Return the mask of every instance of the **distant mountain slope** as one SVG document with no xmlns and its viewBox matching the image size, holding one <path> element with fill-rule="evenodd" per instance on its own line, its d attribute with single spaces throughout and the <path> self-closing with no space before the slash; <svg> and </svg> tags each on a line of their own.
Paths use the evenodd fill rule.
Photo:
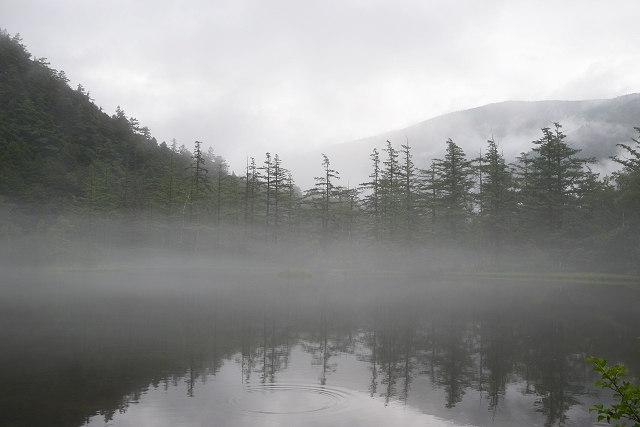
<svg viewBox="0 0 640 427">
<path fill-rule="evenodd" d="M 336 145 L 291 159 L 294 176 L 303 177 L 311 171 L 320 170 L 321 152 L 327 154 L 333 165 L 352 186 L 365 181 L 370 171 L 369 155 L 375 146 L 380 150 L 388 139 L 398 148 L 408 139 L 413 151 L 415 163 L 420 167 L 429 167 L 431 159 L 443 157 L 445 148 L 445 141 L 450 138 L 463 148 L 469 157 L 477 157 L 479 151 L 485 149 L 487 140 L 493 136 L 508 159 L 512 160 L 522 152 L 531 150 L 531 142 L 541 136 L 540 128 L 552 126 L 553 122 L 559 122 L 567 136 L 567 141 L 582 150 L 580 156 L 606 159 L 617 152 L 616 143 L 627 143 L 637 134 L 632 127 L 640 125 L 640 94 L 630 94 L 612 99 L 577 101 L 539 101 L 535 102 L 511 101 L 497 103 L 435 117 L 407 128 L 388 132 L 375 136 Z M 602 163 L 595 169 L 607 169 Z"/>
</svg>

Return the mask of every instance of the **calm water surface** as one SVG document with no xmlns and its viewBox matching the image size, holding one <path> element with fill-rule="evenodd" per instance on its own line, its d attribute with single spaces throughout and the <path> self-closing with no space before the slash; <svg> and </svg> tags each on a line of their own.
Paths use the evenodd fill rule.
<svg viewBox="0 0 640 427">
<path fill-rule="evenodd" d="M 56 425 L 125 426 L 339 426 L 364 425 L 579 426 L 598 425 L 587 409 L 596 402 L 611 402 L 611 396 L 593 387 L 596 378 L 584 358 L 593 354 L 626 363 L 632 373 L 639 372 L 640 291 L 628 286 L 506 280 L 496 281 L 391 275 L 374 279 L 333 274 L 283 278 L 274 271 L 242 271 L 220 269 L 183 271 L 86 271 L 54 272 L 8 279 L 2 288 L 0 376 L 0 425 L 20 426 Z"/>
</svg>

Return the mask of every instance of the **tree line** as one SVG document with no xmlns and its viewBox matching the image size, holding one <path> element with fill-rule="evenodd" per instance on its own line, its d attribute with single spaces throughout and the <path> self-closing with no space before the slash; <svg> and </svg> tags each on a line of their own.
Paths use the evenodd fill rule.
<svg viewBox="0 0 640 427">
<path fill-rule="evenodd" d="M 65 258 L 65 246 L 81 235 L 98 244 L 122 242 L 164 246 L 189 251 L 217 249 L 239 251 L 268 246 L 328 248 L 335 244 L 385 250 L 389 248 L 418 252 L 436 248 L 466 252 L 480 268 L 502 268 L 519 260 L 533 267 L 582 268 L 612 271 L 636 271 L 639 251 L 640 159 L 637 140 L 620 145 L 626 155 L 613 158 L 622 168 L 610 176 L 601 177 L 589 168 L 596 159 L 579 157 L 579 151 L 566 143 L 561 123 L 542 129 L 540 137 L 512 163 L 506 160 L 492 136 L 476 157 L 470 158 L 452 139 L 447 140 L 445 156 L 426 165 L 415 165 L 409 140 L 399 145 L 386 141 L 385 149 L 372 151 L 369 180 L 354 187 L 340 185 L 340 174 L 322 154 L 312 188 L 301 190 L 278 154 L 269 152 L 261 159 L 249 158 L 245 170 L 237 174 L 210 147 L 207 152 L 197 140 L 192 151 L 174 141 L 158 143 L 147 128 L 118 108 L 111 117 L 100 109 L 81 85 L 72 90 L 64 73 L 51 69 L 44 58 L 31 58 L 19 37 L 3 32 L 0 36 L 0 104 L 0 231 L 5 242 L 18 241 L 17 235 L 48 236 L 55 257 Z"/>
</svg>

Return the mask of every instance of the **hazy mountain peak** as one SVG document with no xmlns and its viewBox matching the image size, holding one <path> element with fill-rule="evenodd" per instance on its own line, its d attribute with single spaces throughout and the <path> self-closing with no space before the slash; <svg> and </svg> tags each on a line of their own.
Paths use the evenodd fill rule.
<svg viewBox="0 0 640 427">
<path fill-rule="evenodd" d="M 320 151 L 328 155 L 333 165 L 353 184 L 365 181 L 370 171 L 369 155 L 374 148 L 381 149 L 388 139 L 398 147 L 408 140 L 413 152 L 416 166 L 425 168 L 429 166 L 433 158 L 439 158 L 444 155 L 446 139 L 450 138 L 463 148 L 469 157 L 474 157 L 486 147 L 486 141 L 493 136 L 508 159 L 512 160 L 523 151 L 530 151 L 533 141 L 541 137 L 541 128 L 551 127 L 555 121 L 562 125 L 568 142 L 583 150 L 580 156 L 606 159 L 596 169 L 607 171 L 607 157 L 616 153 L 616 144 L 629 142 L 635 135 L 634 126 L 640 126 L 640 93 L 634 93 L 610 99 L 600 99 L 576 101 L 551 100 L 539 101 L 504 101 L 446 114 L 423 121 L 407 128 L 386 132 L 375 136 L 342 143 L 304 154 L 292 160 L 294 175 L 304 179 L 312 179 L 309 171 L 319 170 L 321 160 Z"/>
</svg>

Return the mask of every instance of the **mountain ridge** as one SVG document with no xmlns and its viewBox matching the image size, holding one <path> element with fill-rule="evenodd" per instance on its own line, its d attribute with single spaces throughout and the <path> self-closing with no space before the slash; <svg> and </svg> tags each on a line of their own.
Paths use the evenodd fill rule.
<svg viewBox="0 0 640 427">
<path fill-rule="evenodd" d="M 619 153 L 616 144 L 629 142 L 635 135 L 633 127 L 640 125 L 640 93 L 632 93 L 609 99 L 518 101 L 513 100 L 503 101 L 440 115 L 401 129 L 384 132 L 377 135 L 340 143 L 305 153 L 290 159 L 295 176 L 306 176 L 296 170 L 319 170 L 321 159 L 320 153 L 327 154 L 336 170 L 348 172 L 343 175 L 351 182 L 358 183 L 366 181 L 370 168 L 369 155 L 375 147 L 380 151 L 389 139 L 397 148 L 408 140 L 418 167 L 427 168 L 433 158 L 440 158 L 444 155 L 446 139 L 450 138 L 463 148 L 469 158 L 476 157 L 485 146 L 488 139 L 494 137 L 508 161 L 513 161 L 521 152 L 530 150 L 531 142 L 541 137 L 541 128 L 553 126 L 554 121 L 560 123 L 567 136 L 567 142 L 582 150 L 581 157 L 595 157 L 598 161 L 594 168 L 597 172 L 608 173 L 618 166 L 611 164 L 608 157 Z"/>
</svg>

